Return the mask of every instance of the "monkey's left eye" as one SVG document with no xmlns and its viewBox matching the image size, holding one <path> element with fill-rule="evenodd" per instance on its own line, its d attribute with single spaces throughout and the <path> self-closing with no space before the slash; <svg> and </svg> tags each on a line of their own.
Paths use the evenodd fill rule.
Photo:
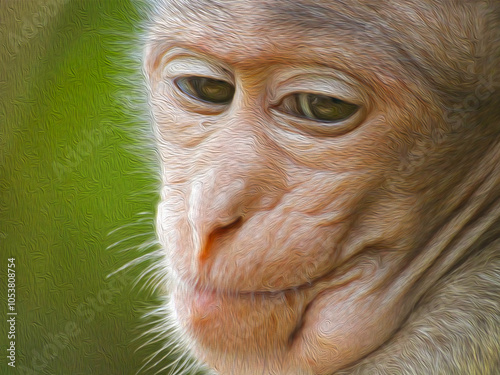
<svg viewBox="0 0 500 375">
<path fill-rule="evenodd" d="M 233 85 L 225 81 L 204 77 L 192 76 L 190 77 L 182 77 L 178 78 L 174 81 L 177 87 L 185 94 L 199 101 L 216 104 L 228 104 L 231 102 L 234 95 L 235 89 Z"/>
<path fill-rule="evenodd" d="M 281 111 L 296 116 L 316 121 L 336 123 L 348 118 L 358 111 L 358 106 L 330 96 L 307 93 L 295 93 L 284 98 L 278 108 Z"/>
</svg>

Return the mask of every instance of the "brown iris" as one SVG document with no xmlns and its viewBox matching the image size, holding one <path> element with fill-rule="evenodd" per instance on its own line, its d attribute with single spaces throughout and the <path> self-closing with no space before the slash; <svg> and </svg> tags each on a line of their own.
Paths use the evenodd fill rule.
<svg viewBox="0 0 500 375">
<path fill-rule="evenodd" d="M 358 110 L 358 106 L 330 96 L 306 93 L 297 93 L 288 96 L 283 100 L 280 107 L 283 112 L 297 116 L 317 121 L 328 122 L 339 122 L 346 119 L 352 115 Z"/>
<path fill-rule="evenodd" d="M 232 100 L 235 90 L 234 86 L 226 81 L 203 77 L 192 76 L 190 77 L 183 77 L 176 79 L 175 83 L 179 89 L 187 95 L 193 98 L 204 102 L 218 104 L 229 104 Z"/>
</svg>

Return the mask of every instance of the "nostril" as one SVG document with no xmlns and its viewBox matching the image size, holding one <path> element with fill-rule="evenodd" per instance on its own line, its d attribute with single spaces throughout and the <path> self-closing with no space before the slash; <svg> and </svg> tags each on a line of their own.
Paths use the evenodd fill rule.
<svg viewBox="0 0 500 375">
<path fill-rule="evenodd" d="M 199 257 L 199 261 L 204 261 L 211 255 L 213 246 L 216 241 L 222 241 L 226 238 L 232 235 L 231 234 L 235 232 L 242 226 L 243 222 L 243 218 L 241 216 L 229 224 L 224 226 L 218 227 L 211 232 L 208 236 L 207 240 L 203 249 Z"/>
<path fill-rule="evenodd" d="M 241 216 L 239 217 L 231 223 L 220 228 L 218 229 L 225 231 L 223 230 L 227 230 L 238 229 L 242 224 L 243 218 Z"/>
</svg>

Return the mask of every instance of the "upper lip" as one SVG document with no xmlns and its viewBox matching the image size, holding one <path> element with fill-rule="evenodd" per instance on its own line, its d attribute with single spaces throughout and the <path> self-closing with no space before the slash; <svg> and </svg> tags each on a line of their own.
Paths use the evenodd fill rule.
<svg viewBox="0 0 500 375">
<path fill-rule="evenodd" d="M 296 293 L 310 289 L 323 280 L 331 276 L 336 270 L 332 270 L 314 280 L 306 282 L 297 286 L 291 286 L 286 288 L 275 290 L 235 290 L 219 288 L 215 287 L 199 282 L 190 283 L 181 281 L 181 284 L 189 289 L 193 289 L 199 292 L 215 294 L 219 296 L 234 297 L 276 297 L 291 293 Z"/>
<path fill-rule="evenodd" d="M 181 282 L 181 285 L 189 289 L 194 290 L 198 292 L 214 294 L 218 296 L 229 297 L 275 297 L 280 296 L 284 294 L 297 292 L 311 287 L 314 283 L 307 283 L 300 286 L 287 288 L 278 290 L 237 290 L 225 289 L 214 287 L 204 284 L 200 282 L 192 283 Z"/>
<path fill-rule="evenodd" d="M 182 287 L 187 289 L 205 293 L 212 293 L 219 296 L 236 297 L 253 297 L 257 296 L 268 297 L 281 296 L 285 294 L 292 293 L 302 292 L 313 289 L 314 290 L 334 287 L 343 285 L 361 277 L 362 271 L 356 272 L 356 269 L 345 269 L 338 274 L 337 273 L 342 267 L 344 261 L 321 275 L 313 279 L 296 286 L 289 286 L 282 289 L 274 290 L 248 290 L 228 289 L 210 285 L 210 283 L 203 282 L 198 278 L 187 278 L 182 277 L 173 271 L 173 281 L 178 283 Z M 335 282 L 332 282 L 334 278 Z"/>
<path fill-rule="evenodd" d="M 296 286 L 292 286 L 277 290 L 234 290 L 215 287 L 198 281 L 190 282 L 177 277 L 177 281 L 183 286 L 189 289 L 205 293 L 212 293 L 219 296 L 232 297 L 267 297 L 269 298 L 281 296 L 290 293 L 304 292 L 310 290 L 316 290 L 316 286 L 321 290 L 346 284 L 361 276 L 360 272 L 348 272 L 335 275 L 339 268 L 335 267 L 335 268 L 314 279 Z M 332 284 L 332 278 L 335 278 L 335 282 Z M 324 283 L 324 287 L 319 286 Z"/>
</svg>

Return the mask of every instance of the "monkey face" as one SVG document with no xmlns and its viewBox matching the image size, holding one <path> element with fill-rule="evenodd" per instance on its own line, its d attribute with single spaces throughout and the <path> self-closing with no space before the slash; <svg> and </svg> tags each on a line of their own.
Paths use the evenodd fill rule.
<svg viewBox="0 0 500 375">
<path fill-rule="evenodd" d="M 415 302 L 419 275 L 428 270 L 420 257 L 425 244 L 459 202 L 461 196 L 450 196 L 449 191 L 470 169 L 471 163 L 463 158 L 466 142 L 449 134 L 442 109 L 443 99 L 437 95 L 421 70 L 402 64 L 397 41 L 384 36 L 383 26 L 396 28 L 405 22 L 384 19 L 364 6 L 352 4 L 345 10 L 334 4 L 303 7 L 309 15 L 302 18 L 292 4 L 264 2 L 237 2 L 209 10 L 178 9 L 172 4 L 155 20 L 144 59 L 161 162 L 163 185 L 157 220 L 158 235 L 165 250 L 165 267 L 169 274 L 172 314 L 196 356 L 224 373 L 253 374 L 267 371 L 282 374 L 328 374 L 377 349 L 398 327 Z M 449 65 L 444 59 L 430 67 L 437 77 Z M 322 25 L 322 10 L 329 12 L 328 25 Z M 408 38 L 407 49 L 418 54 Z M 403 271 L 415 267 L 415 272 L 407 274 Z M 463 167 L 449 169 L 458 163 Z"/>
</svg>

